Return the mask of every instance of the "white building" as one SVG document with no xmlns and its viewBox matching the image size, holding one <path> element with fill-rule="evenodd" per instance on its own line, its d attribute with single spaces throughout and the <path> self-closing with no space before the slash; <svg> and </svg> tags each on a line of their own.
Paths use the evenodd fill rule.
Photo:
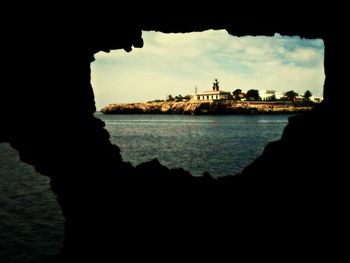
<svg viewBox="0 0 350 263">
<path fill-rule="evenodd" d="M 277 92 L 275 93 L 275 97 L 278 101 L 279 100 L 284 97 L 285 97 L 285 93 L 281 92 Z"/>
<path fill-rule="evenodd" d="M 206 91 L 201 93 L 197 93 L 197 91 L 191 96 L 193 96 L 193 100 L 201 101 L 205 101 L 224 100 L 229 99 L 231 98 L 231 94 L 232 93 L 220 90 L 219 89 L 219 83 L 217 79 L 215 79 L 215 81 L 213 84 L 213 90 L 211 91 Z"/>
<path fill-rule="evenodd" d="M 259 91 L 259 96 L 260 96 L 262 100 L 270 100 L 274 98 L 277 100 L 279 100 L 284 97 L 285 97 L 285 94 L 282 92 L 277 92 L 274 90 L 261 90 L 263 91 Z"/>
<path fill-rule="evenodd" d="M 261 90 L 263 91 L 259 92 L 259 96 L 260 96 L 262 100 L 270 100 L 274 97 L 276 97 L 276 91 L 274 90 Z"/>
<path fill-rule="evenodd" d="M 193 95 L 193 99 L 202 101 L 205 100 L 209 101 L 214 100 L 223 100 L 230 99 L 231 94 L 228 92 L 219 90 L 215 91 L 208 91 L 200 93 L 197 93 Z"/>
</svg>

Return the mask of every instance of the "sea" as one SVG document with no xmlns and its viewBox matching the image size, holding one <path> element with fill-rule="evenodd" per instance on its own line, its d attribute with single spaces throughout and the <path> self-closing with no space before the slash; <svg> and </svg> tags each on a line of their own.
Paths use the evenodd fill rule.
<svg viewBox="0 0 350 263">
<path fill-rule="evenodd" d="M 130 162 L 134 165 L 157 158 L 164 165 L 170 168 L 176 168 L 181 167 L 196 176 L 201 176 L 205 172 L 216 178 L 222 176 L 238 174 L 250 163 L 263 152 L 264 146 L 268 143 L 279 139 L 291 115 L 282 114 L 264 115 L 204 115 L 200 116 L 182 115 L 151 115 L 147 114 L 133 115 L 107 115 L 97 112 L 95 116 L 103 120 L 110 135 L 110 140 L 120 147 L 123 160 Z M 36 173 L 33 167 L 27 164 L 20 162 L 18 153 L 6 143 L 1 143 L 0 148 L 0 262 L 41 262 L 45 257 L 58 253 L 62 247 L 64 226 L 64 218 L 57 203 L 56 198 L 49 185 L 49 178 Z"/>
</svg>

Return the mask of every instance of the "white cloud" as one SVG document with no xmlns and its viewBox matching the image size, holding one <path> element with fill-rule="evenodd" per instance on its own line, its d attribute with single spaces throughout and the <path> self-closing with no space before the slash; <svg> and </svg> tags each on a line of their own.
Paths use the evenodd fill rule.
<svg viewBox="0 0 350 263">
<path fill-rule="evenodd" d="M 309 48 L 298 48 L 292 52 L 287 52 L 285 55 L 286 59 L 301 61 L 310 61 L 318 58 L 318 54 L 315 49 Z"/>
<path fill-rule="evenodd" d="M 307 40 L 296 37 L 285 37 L 277 34 L 273 37 L 235 37 L 230 35 L 224 30 L 215 31 L 211 30 L 203 32 L 180 34 L 165 34 L 154 32 L 143 32 L 144 45 L 143 49 L 135 49 L 129 53 L 121 50 L 113 51 L 109 53 L 99 53 L 95 55 L 96 60 L 92 65 L 92 80 L 98 109 L 109 103 L 146 101 L 156 99 L 164 99 L 167 94 L 184 95 L 193 92 L 196 85 L 199 91 L 210 89 L 214 78 L 218 78 L 222 89 L 232 91 L 237 88 L 244 90 L 252 88 L 259 89 L 275 89 L 279 91 L 295 90 L 302 93 L 307 89 L 311 90 L 315 95 L 322 95 L 324 78 L 323 61 L 323 44 L 321 40 Z"/>
</svg>

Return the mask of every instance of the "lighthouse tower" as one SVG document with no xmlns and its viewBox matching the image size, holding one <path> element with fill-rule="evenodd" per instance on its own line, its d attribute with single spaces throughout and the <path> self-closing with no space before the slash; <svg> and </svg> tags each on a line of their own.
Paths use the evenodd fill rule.
<svg viewBox="0 0 350 263">
<path fill-rule="evenodd" d="M 219 83 L 217 79 L 215 79 L 213 85 L 213 91 L 219 91 Z"/>
</svg>

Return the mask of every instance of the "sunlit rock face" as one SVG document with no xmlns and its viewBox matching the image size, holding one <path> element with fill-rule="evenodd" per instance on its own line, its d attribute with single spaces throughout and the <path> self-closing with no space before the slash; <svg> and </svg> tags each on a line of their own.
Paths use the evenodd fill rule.
<svg viewBox="0 0 350 263">
<path fill-rule="evenodd" d="M 178 102 L 173 101 L 141 103 L 119 104 L 110 104 L 100 110 L 102 113 L 109 114 L 180 114 L 188 114 L 192 115 L 207 114 L 252 114 L 265 113 L 263 114 L 272 113 L 301 113 L 310 111 L 314 108 L 311 106 L 295 106 L 291 103 L 272 103 L 270 104 L 266 103 L 252 102 L 222 101 L 202 102 L 189 100 L 185 102 L 182 101 Z"/>
<path fill-rule="evenodd" d="M 297 22 L 287 16 L 275 19 L 266 17 L 206 16 L 200 17 L 156 16 L 135 19 L 112 19 L 86 23 L 82 21 L 66 26 L 50 26 L 45 28 L 28 23 L 8 32 L 8 42 L 3 54 L 7 66 L 4 76 L 8 87 L 3 87 L 5 102 L 1 104 L 1 140 L 9 142 L 18 151 L 23 161 L 35 166 L 36 170 L 51 178 L 51 185 L 56 194 L 66 219 L 66 233 L 63 253 L 59 259 L 66 263 L 69 259 L 118 258 L 132 251 L 147 250 L 147 256 L 157 255 L 160 250 L 181 254 L 195 244 L 205 250 L 212 239 L 219 240 L 226 236 L 235 236 L 236 225 L 231 226 L 235 219 L 248 213 L 242 213 L 247 204 L 272 204 L 266 200 L 285 205 L 292 200 L 303 206 L 302 199 L 314 193 L 319 197 L 322 193 L 319 186 L 326 191 L 335 191 L 334 177 L 341 178 L 344 155 L 336 149 L 346 137 L 342 135 L 341 109 L 335 98 L 343 90 L 345 71 L 338 63 L 347 52 L 341 39 L 332 31 L 338 24 L 322 17 L 298 16 Z M 127 51 L 142 46 L 141 30 L 158 30 L 164 32 L 187 32 L 211 29 L 226 28 L 231 35 L 271 35 L 277 32 L 288 35 L 300 35 L 304 37 L 319 37 L 325 39 L 325 69 L 327 76 L 325 86 L 325 102 L 312 113 L 291 119 L 280 141 L 268 145 L 263 155 L 245 169 L 241 175 L 214 180 L 209 175 L 196 179 L 184 170 L 170 170 L 155 161 L 135 167 L 123 162 L 118 147 L 111 144 L 103 122 L 92 116 L 95 109 L 93 92 L 90 82 L 90 65 L 96 52 L 122 48 Z M 185 249 L 178 250 L 179 238 Z M 24 37 L 26 32 L 32 33 L 30 38 Z M 269 199 L 271 195 L 278 198 Z"/>
</svg>

